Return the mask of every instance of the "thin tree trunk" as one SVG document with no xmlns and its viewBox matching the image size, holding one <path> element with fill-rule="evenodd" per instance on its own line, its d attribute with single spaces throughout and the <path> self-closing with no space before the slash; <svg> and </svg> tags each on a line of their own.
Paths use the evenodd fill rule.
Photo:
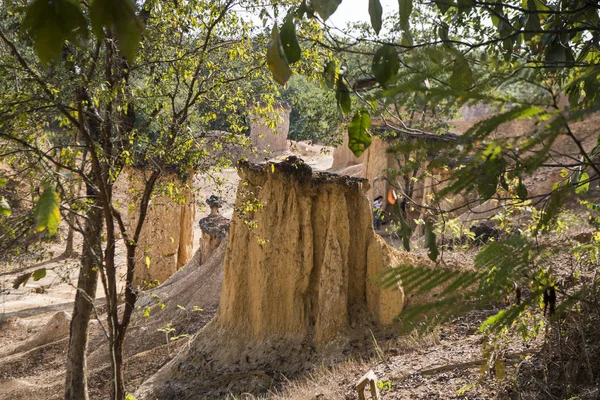
<svg viewBox="0 0 600 400">
<path fill-rule="evenodd" d="M 69 224 L 65 250 L 63 254 L 64 257 L 69 258 L 73 256 L 74 252 L 74 227 L 76 222 L 77 222 L 76 218 L 75 213 L 71 212 L 69 215 Z M 71 186 L 71 192 L 72 198 L 74 194 L 78 196 L 81 194 L 82 184 L 81 178 L 79 176 L 77 179 L 77 187 L 75 193 L 74 192 L 73 186 Z M 78 140 L 78 133 L 79 132 L 75 131 L 72 139 L 75 146 Z M 70 205 L 73 207 L 73 204 Z"/>
<path fill-rule="evenodd" d="M 65 250 L 63 254 L 64 257 L 68 258 L 72 256 L 74 251 L 74 231 L 73 226 L 75 223 L 75 216 L 72 212 L 69 217 L 69 225 L 68 234 L 66 239 L 66 243 Z"/>
<path fill-rule="evenodd" d="M 124 341 L 125 337 L 124 332 L 121 334 L 121 329 L 117 329 L 117 334 L 111 347 L 113 352 L 111 360 L 113 371 L 113 391 L 111 399 L 118 400 L 125 400 L 127 392 L 126 392 L 124 376 Z"/>
<path fill-rule="evenodd" d="M 155 170 L 146 183 L 140 205 L 139 219 L 131 240 L 126 239 L 127 259 L 127 269 L 125 281 L 125 301 L 123 307 L 123 312 L 121 322 L 119 322 L 117 307 L 109 307 L 109 324 L 111 332 L 110 339 L 110 347 L 111 363 L 113 374 L 112 390 L 111 392 L 113 400 L 125 400 L 127 394 L 125 386 L 124 373 L 124 345 L 126 334 L 137 299 L 138 295 L 137 291 L 133 284 L 134 273 L 136 265 L 135 252 L 147 213 L 149 202 L 156 183 L 160 175 L 160 170 Z M 124 229 L 124 225 L 120 219 L 116 219 L 125 239 L 127 234 Z M 114 290 L 117 286 L 110 286 Z"/>
<path fill-rule="evenodd" d="M 92 314 L 98 278 L 97 271 L 100 264 L 101 248 L 101 235 L 103 219 L 102 209 L 98 204 L 98 200 L 88 186 L 88 196 L 92 196 L 94 201 L 88 213 L 84 230 L 84 239 L 81 266 L 70 329 L 70 337 L 66 376 L 65 400 L 88 400 L 86 355 L 88 338 L 88 324 Z"/>
</svg>

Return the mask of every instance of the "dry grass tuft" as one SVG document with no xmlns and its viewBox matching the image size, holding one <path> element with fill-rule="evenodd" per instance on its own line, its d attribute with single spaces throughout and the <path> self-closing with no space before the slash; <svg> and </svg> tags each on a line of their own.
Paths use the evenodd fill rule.
<svg viewBox="0 0 600 400">
<path fill-rule="evenodd" d="M 323 366 L 309 374 L 307 377 L 292 381 L 288 380 L 282 389 L 273 391 L 265 395 L 259 396 L 255 396 L 248 394 L 244 394 L 237 396 L 231 396 L 227 400 L 344 400 L 348 398 L 353 398 L 356 396 L 352 396 L 354 385 L 362 375 L 371 368 L 368 363 L 354 361 L 346 361 L 330 368 Z"/>
<path fill-rule="evenodd" d="M 355 385 L 362 376 L 378 362 L 377 360 L 349 360 L 332 367 L 322 366 L 305 377 L 295 380 L 287 380 L 280 389 L 272 391 L 266 395 L 256 396 L 249 394 L 231 396 L 226 400 L 345 400 L 349 398 L 356 398 Z M 412 332 L 392 340 L 379 342 L 373 337 L 373 344 L 378 359 L 386 358 L 389 350 L 394 349 L 396 353 L 407 353 L 424 350 L 440 343 L 441 327 L 435 326 L 425 332 Z"/>
<path fill-rule="evenodd" d="M 425 331 L 414 330 L 398 337 L 396 341 L 395 345 L 401 353 L 407 353 L 415 351 L 421 351 L 430 348 L 439 344 L 441 337 L 441 325 L 434 324 Z M 389 345 L 393 345 L 391 341 Z"/>
</svg>

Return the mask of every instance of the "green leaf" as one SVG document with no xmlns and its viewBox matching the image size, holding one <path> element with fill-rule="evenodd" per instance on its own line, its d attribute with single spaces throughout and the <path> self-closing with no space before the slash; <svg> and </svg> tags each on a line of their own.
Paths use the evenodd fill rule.
<svg viewBox="0 0 600 400">
<path fill-rule="evenodd" d="M 382 24 L 382 15 L 383 11 L 379 0 L 369 0 L 369 5 L 368 9 L 370 17 L 371 25 L 376 33 L 379 34 Z"/>
<path fill-rule="evenodd" d="M 452 87 L 461 90 L 467 90 L 473 86 L 473 78 L 472 71 L 469 65 L 467 60 L 462 56 L 455 59 L 452 69 L 452 74 L 448 82 Z"/>
<path fill-rule="evenodd" d="M 369 113 L 363 108 L 354 115 L 354 116 L 348 127 L 348 132 L 349 140 L 348 147 L 356 157 L 360 157 L 369 146 L 372 140 L 370 134 L 369 129 L 371 125 L 371 119 Z"/>
<path fill-rule="evenodd" d="M 402 34 L 401 44 L 404 46 L 409 47 L 413 46 L 414 44 L 413 38 L 410 32 L 408 31 L 404 31 Z"/>
<path fill-rule="evenodd" d="M 328 88 L 333 89 L 335 85 L 336 73 L 336 66 L 334 61 L 329 61 L 325 67 L 323 73 L 325 82 Z"/>
<path fill-rule="evenodd" d="M 546 12 L 550 8 L 545 4 L 548 1 L 544 0 L 522 0 L 522 7 L 530 11 L 535 11 L 535 14 L 542 25 L 545 23 L 547 18 L 549 14 Z M 527 13 L 528 15 L 532 15 L 534 13 Z M 501 10 L 501 7 L 495 7 Z M 596 10 L 593 11 L 597 12 Z"/>
<path fill-rule="evenodd" d="M 34 281 L 38 281 L 46 276 L 46 269 L 44 268 L 43 268 L 35 270 L 32 274 L 32 277 Z"/>
<path fill-rule="evenodd" d="M 550 224 L 554 219 L 561 209 L 563 203 L 569 191 L 559 185 L 558 186 L 551 195 L 549 200 L 541 216 L 535 229 L 536 232 L 548 228 Z"/>
<path fill-rule="evenodd" d="M 589 179 L 589 175 L 585 172 L 582 172 L 578 182 L 577 181 L 577 186 L 575 189 L 575 193 L 579 195 L 586 193 L 589 189 L 590 185 Z"/>
<path fill-rule="evenodd" d="M 439 28 L 438 27 L 438 32 L 439 38 L 443 41 L 447 41 L 449 40 L 448 31 L 449 33 L 449 28 L 448 24 L 444 23 L 443 22 Z"/>
<path fill-rule="evenodd" d="M 104 27 L 113 31 L 117 40 L 117 46 L 124 57 L 131 63 L 135 58 L 136 51 L 140 41 L 144 26 L 142 22 L 136 14 L 135 4 L 133 0 L 93 0 L 90 7 L 90 18 L 93 30 L 99 39 L 104 38 Z"/>
<path fill-rule="evenodd" d="M 7 179 L 5 178 L 0 178 L 0 187 L 2 187 L 6 186 L 7 182 Z"/>
<path fill-rule="evenodd" d="M 410 16 L 412 12 L 413 6 L 412 0 L 398 0 L 399 4 L 400 25 L 401 29 L 405 31 L 409 31 L 409 22 Z"/>
<path fill-rule="evenodd" d="M 338 105 L 346 116 L 349 114 L 351 107 L 351 101 L 349 89 L 343 81 L 343 77 L 339 76 L 337 81 L 336 94 L 336 98 Z"/>
<path fill-rule="evenodd" d="M 46 187 L 34 209 L 34 215 L 36 219 L 36 230 L 39 232 L 43 231 L 47 229 L 50 236 L 56 233 L 61 219 L 59 209 L 60 199 L 54 188 L 51 186 Z"/>
<path fill-rule="evenodd" d="M 497 314 L 490 317 L 483 322 L 480 326 L 477 332 L 479 333 L 488 332 L 497 332 L 503 328 L 511 325 L 518 317 L 527 306 L 527 302 L 524 302 L 518 305 L 514 305 L 507 309 L 502 310 Z"/>
<path fill-rule="evenodd" d="M 400 222 L 400 230 L 399 234 L 401 235 L 403 242 L 403 246 L 406 251 L 410 251 L 410 238 L 412 234 L 412 229 L 407 222 L 403 211 L 402 210 L 400 201 L 397 201 L 394 206 L 395 215 L 397 216 Z"/>
<path fill-rule="evenodd" d="M 489 157 L 482 165 L 481 169 L 476 179 L 476 183 L 481 203 L 491 198 L 496 193 L 500 178 L 505 173 L 505 162 L 500 156 Z"/>
<path fill-rule="evenodd" d="M 444 53 L 437 48 L 437 46 L 434 46 L 427 49 L 426 52 L 428 56 L 431 61 L 438 65 L 441 65 L 443 61 L 444 57 Z"/>
<path fill-rule="evenodd" d="M 501 2 L 497 2 L 493 8 L 493 12 L 490 12 L 491 21 L 495 27 L 498 27 L 500 21 L 500 17 L 498 16 L 503 16 L 504 14 L 503 10 L 503 6 Z"/>
<path fill-rule="evenodd" d="M 477 333 L 483 333 L 489 328 L 491 328 L 498 325 L 502 320 L 504 318 L 508 311 L 506 310 L 501 310 L 496 314 L 489 317 L 483 322 L 482 323 L 478 329 Z"/>
<path fill-rule="evenodd" d="M 502 38 L 504 38 L 510 35 L 513 31 L 514 30 L 511 24 L 506 20 L 509 17 L 505 14 L 504 18 L 500 19 L 498 25 L 498 30 L 501 37 Z"/>
<path fill-rule="evenodd" d="M 398 71 L 400 63 L 395 47 L 388 45 L 384 45 L 377 50 L 374 56 L 372 64 L 372 72 L 379 84 L 385 87 L 396 75 Z"/>
<path fill-rule="evenodd" d="M 515 37 L 511 37 L 513 38 L 508 38 L 504 40 L 503 39 L 504 58 L 506 61 L 510 61 L 513 55 L 513 50 L 515 42 Z"/>
<path fill-rule="evenodd" d="M 87 23 L 80 8 L 79 1 L 73 0 L 34 0 L 26 7 L 26 14 L 23 23 L 23 28 L 32 35 L 37 55 L 43 64 L 47 64 L 57 58 L 62 54 L 62 47 L 65 40 L 69 40 L 77 44 L 88 36 Z"/>
<path fill-rule="evenodd" d="M 290 15 L 285 21 L 281 28 L 280 37 L 281 43 L 286 57 L 289 64 L 293 64 L 301 59 L 301 50 L 296 33 L 296 28 L 293 19 Z"/>
<path fill-rule="evenodd" d="M 314 9 L 321 17 L 325 21 L 336 11 L 342 0 L 313 0 L 311 4 Z"/>
<path fill-rule="evenodd" d="M 10 216 L 12 212 L 9 204 L 6 199 L 2 196 L 0 196 L 0 215 Z"/>
<path fill-rule="evenodd" d="M 501 380 L 506 376 L 506 364 L 502 359 L 498 358 L 499 359 L 496 359 L 494 363 L 495 375 L 496 379 Z"/>
<path fill-rule="evenodd" d="M 292 72 L 290 68 L 281 45 L 279 33 L 276 24 L 273 28 L 271 35 L 271 40 L 267 50 L 267 64 L 276 82 L 283 86 L 288 81 L 291 76 Z"/>
<path fill-rule="evenodd" d="M 433 230 L 433 226 L 430 222 L 426 222 L 425 227 L 424 246 L 428 251 L 428 256 L 432 261 L 436 261 L 439 253 L 436 240 L 436 236 Z"/>
<path fill-rule="evenodd" d="M 472 382 L 460 388 L 456 391 L 456 394 L 462 396 L 474 388 L 477 384 L 477 382 Z"/>
<path fill-rule="evenodd" d="M 600 17 L 597 8 L 591 7 L 589 7 L 585 12 L 585 16 L 587 20 L 588 23 L 593 26 L 597 26 L 598 25 L 600 21 Z M 548 8 L 547 7 L 543 10 L 547 10 Z"/>
<path fill-rule="evenodd" d="M 435 0 L 435 2 L 442 14 L 445 14 L 452 5 L 454 5 L 453 1 L 451 0 Z"/>
<path fill-rule="evenodd" d="M 36 26 L 35 30 L 31 29 L 36 52 L 42 64 L 46 65 L 60 56 L 62 49 L 64 38 L 61 33 L 60 28 L 53 15 L 50 14 L 45 20 L 45 22 Z M 23 27 L 27 27 L 27 22 L 25 22 Z"/>
<path fill-rule="evenodd" d="M 302 0 L 302 2 L 298 8 L 296 12 L 296 14 L 297 18 L 302 19 L 306 16 L 315 18 L 314 17 L 314 10 L 310 7 L 307 5 L 306 0 Z"/>
<path fill-rule="evenodd" d="M 527 21 L 525 25 L 525 31 L 537 31 L 541 30 L 540 18 L 537 12 L 535 0 L 527 0 L 527 6 L 528 10 L 533 11 L 528 14 Z M 526 41 L 530 41 L 536 34 L 532 33 L 524 33 L 524 37 Z"/>
<path fill-rule="evenodd" d="M 563 44 L 558 36 L 555 36 L 553 40 L 546 47 L 544 51 L 545 58 L 545 62 L 546 66 L 553 68 L 561 67 L 565 67 L 572 56 L 570 58 L 570 49 L 567 45 Z"/>
</svg>

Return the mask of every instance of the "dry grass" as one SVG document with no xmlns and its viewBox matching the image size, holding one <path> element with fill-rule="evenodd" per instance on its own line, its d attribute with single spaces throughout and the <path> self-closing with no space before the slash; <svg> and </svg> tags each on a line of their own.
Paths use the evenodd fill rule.
<svg viewBox="0 0 600 400">
<path fill-rule="evenodd" d="M 435 327 L 425 332 L 412 332 L 394 339 L 379 342 L 373 337 L 372 344 L 379 360 L 364 361 L 360 360 L 352 360 L 341 363 L 333 367 L 321 366 L 304 378 L 286 381 L 281 389 L 272 391 L 266 395 L 256 396 L 249 394 L 228 397 L 228 400 L 341 400 L 357 398 L 354 386 L 362 376 L 376 365 L 382 358 L 386 358 L 389 353 L 408 353 L 422 351 L 440 343 L 441 327 Z"/>
<path fill-rule="evenodd" d="M 395 347 L 402 353 L 407 353 L 415 351 L 421 351 L 430 348 L 439 344 L 442 330 L 440 325 L 435 324 L 425 331 L 414 330 L 397 338 L 395 342 Z M 390 345 L 393 345 L 390 340 Z"/>
<path fill-rule="evenodd" d="M 247 394 L 243 394 L 239 396 L 231 396 L 228 400 L 332 400 L 352 398 L 351 394 L 355 384 L 362 375 L 370 369 L 369 363 L 355 361 L 347 361 L 330 368 L 322 366 L 304 378 L 292 381 L 288 381 L 282 389 L 273 391 L 265 395 L 259 396 L 255 396 Z"/>
</svg>

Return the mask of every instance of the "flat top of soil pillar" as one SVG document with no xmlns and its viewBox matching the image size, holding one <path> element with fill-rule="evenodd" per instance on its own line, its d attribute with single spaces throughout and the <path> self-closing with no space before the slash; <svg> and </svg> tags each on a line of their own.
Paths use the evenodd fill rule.
<svg viewBox="0 0 600 400">
<path fill-rule="evenodd" d="M 203 233 L 214 235 L 223 236 L 229 231 L 230 220 L 220 215 L 210 215 L 206 217 L 199 220 L 199 224 Z"/>
<path fill-rule="evenodd" d="M 317 172 L 313 173 L 312 168 L 301 159 L 295 156 L 290 156 L 283 161 L 278 163 L 268 162 L 270 163 L 257 164 L 246 161 L 240 161 L 237 168 L 258 173 L 270 173 L 279 172 L 296 178 L 301 181 L 306 181 L 311 180 L 314 185 L 324 184 L 340 184 L 348 186 L 356 186 L 359 184 L 369 183 L 367 179 L 363 178 L 340 175 L 334 173 L 324 172 Z"/>
</svg>

